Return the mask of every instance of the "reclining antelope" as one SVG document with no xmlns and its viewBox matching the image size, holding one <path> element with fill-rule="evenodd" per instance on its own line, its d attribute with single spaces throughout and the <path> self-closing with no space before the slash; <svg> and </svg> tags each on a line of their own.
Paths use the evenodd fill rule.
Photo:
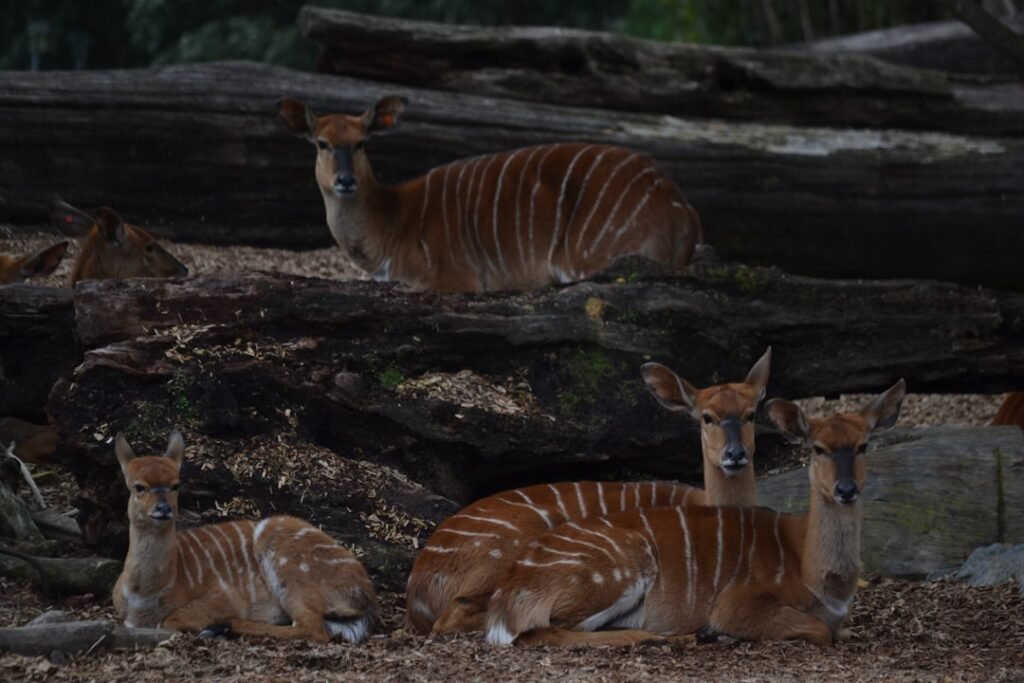
<svg viewBox="0 0 1024 683">
<path fill-rule="evenodd" d="M 754 412 L 765 391 L 770 371 L 771 352 L 769 348 L 751 369 L 743 383 L 721 384 L 698 390 L 664 366 L 648 362 L 641 370 L 648 387 L 661 403 L 672 410 L 688 412 L 700 421 L 705 490 L 666 482 L 623 483 L 619 482 L 573 482 L 537 485 L 496 494 L 472 504 L 441 524 L 429 539 L 415 561 L 406 590 L 407 624 L 419 633 L 482 630 L 489 598 L 501 576 L 511 568 L 533 538 L 563 523 L 624 511 L 666 505 L 753 505 L 756 501 L 755 481 L 751 462 L 754 451 Z M 562 557 L 572 557 L 568 550 Z"/>
<path fill-rule="evenodd" d="M 992 425 L 1014 425 L 1024 429 L 1024 392 L 1011 392 L 1007 394 L 996 415 L 991 422 Z"/>
<path fill-rule="evenodd" d="M 317 149 L 315 173 L 325 206 L 327 222 L 334 238 L 359 266 L 378 279 L 398 281 L 412 287 L 450 292 L 533 288 L 583 279 L 605 268 L 617 257 L 638 253 L 668 264 L 687 265 L 702 237 L 699 219 L 674 184 L 649 158 L 626 149 L 595 144 L 558 143 L 469 158 L 436 167 L 420 177 L 388 187 L 377 182 L 364 145 L 371 136 L 395 126 L 407 103 L 404 98 L 388 95 L 360 116 L 337 114 L 318 117 L 301 101 L 283 97 L 278 103 L 278 114 L 289 130 L 307 138 Z"/>
<path fill-rule="evenodd" d="M 178 505 L 179 472 L 184 455 L 184 441 L 178 432 L 172 432 L 165 455 L 136 457 L 124 436 L 118 434 L 114 450 L 130 493 L 128 508 L 131 541 L 122 573 L 113 590 L 114 605 L 128 626 L 165 628 L 212 633 L 226 627 L 235 633 L 327 642 L 334 635 L 354 643 L 366 638 L 377 619 L 378 610 L 374 590 L 363 566 L 348 550 L 308 523 L 289 516 L 274 516 L 258 522 L 240 521 L 203 526 L 179 534 L 175 529 Z"/>
<path fill-rule="evenodd" d="M 46 277 L 55 271 L 60 264 L 67 252 L 68 242 L 64 241 L 41 250 L 21 257 L 10 257 L 0 254 L 0 285 L 20 283 L 31 277 Z"/>
<path fill-rule="evenodd" d="M 188 269 L 156 241 L 154 237 L 143 228 L 125 223 L 119 214 L 107 207 L 102 207 L 88 214 L 60 200 L 53 200 L 50 207 L 50 217 L 53 224 L 66 236 L 81 239 L 80 248 L 69 279 L 69 285 L 73 286 L 79 281 L 89 279 L 121 279 L 139 277 L 183 277 L 188 275 Z"/>
<path fill-rule="evenodd" d="M 669 506 L 632 510 L 554 528 L 534 541 L 494 591 L 487 616 L 486 639 L 495 644 L 523 643 L 627 645 L 662 636 L 684 636 L 703 630 L 743 639 L 803 639 L 825 646 L 838 637 L 855 591 L 860 567 L 860 493 L 865 481 L 864 453 L 869 432 L 894 425 L 906 390 L 902 380 L 857 412 L 808 420 L 794 403 L 776 398 L 766 404 L 770 417 L 784 433 L 814 446 L 810 467 L 809 513 L 786 517 L 766 508 Z"/>
</svg>

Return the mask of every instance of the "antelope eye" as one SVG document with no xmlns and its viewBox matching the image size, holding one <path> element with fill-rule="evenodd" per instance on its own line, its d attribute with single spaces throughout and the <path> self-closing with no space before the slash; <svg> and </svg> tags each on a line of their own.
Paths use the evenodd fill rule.
<svg viewBox="0 0 1024 683">
<path fill-rule="evenodd" d="M 827 455 L 827 452 L 825 448 L 821 446 L 817 445 L 816 444 L 813 448 L 814 452 L 818 455 L 823 455 L 821 456 Z"/>
<path fill-rule="evenodd" d="M 857 454 L 862 454 L 866 452 L 867 446 L 866 442 L 863 444 L 859 445 L 856 450 Z"/>
<path fill-rule="evenodd" d="M 329 147 L 326 141 L 317 139 L 316 143 L 317 147 L 321 150 L 325 150 Z"/>
<path fill-rule="evenodd" d="M 713 417 L 709 414 L 704 413 L 702 418 L 704 423 L 707 424 L 712 424 L 714 421 Z"/>
<path fill-rule="evenodd" d="M 136 484 L 134 487 L 135 491 L 140 493 L 145 491 L 146 490 L 145 486 L 144 486 L 140 484 Z"/>
<path fill-rule="evenodd" d="M 745 422 L 753 422 L 755 418 L 755 412 L 751 411 L 745 418 Z"/>
<path fill-rule="evenodd" d="M 170 488 L 172 492 L 177 492 L 179 489 L 180 484 L 172 484 Z"/>
<path fill-rule="evenodd" d="M 353 147 L 353 151 L 357 151 L 363 148 L 365 141 L 366 140 L 360 140 L 360 141 L 356 143 Z"/>
<path fill-rule="evenodd" d="M 145 250 L 150 253 L 152 253 L 156 251 L 157 243 L 155 242 L 151 242 L 145 246 Z"/>
</svg>

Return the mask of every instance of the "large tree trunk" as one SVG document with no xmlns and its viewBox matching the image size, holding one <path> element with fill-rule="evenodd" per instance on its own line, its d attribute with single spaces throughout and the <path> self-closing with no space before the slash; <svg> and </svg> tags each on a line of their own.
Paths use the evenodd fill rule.
<svg viewBox="0 0 1024 683">
<path fill-rule="evenodd" d="M 855 55 L 826 56 L 648 41 L 617 34 L 560 28 L 457 26 L 305 6 L 297 20 L 304 34 L 324 44 L 318 67 L 330 73 L 438 89 L 574 106 L 678 115 L 849 127 L 890 127 L 1020 135 L 1024 130 L 1024 83 L 996 83 L 894 65 Z"/>
<path fill-rule="evenodd" d="M 867 458 L 867 482 L 863 495 L 862 561 L 866 572 L 919 577 L 960 566 L 974 548 L 993 543 L 1024 543 L 1024 433 L 1013 427 L 981 427 L 977 428 L 937 428 L 898 430 L 878 436 Z M 759 503 L 788 512 L 807 510 L 808 484 L 806 471 L 798 469 L 758 483 Z"/>
<path fill-rule="evenodd" d="M 653 155 L 701 214 L 708 240 L 725 259 L 784 267 L 791 272 L 838 277 L 919 277 L 1020 288 L 1018 255 L 1024 252 L 1024 186 L 1017 180 L 1024 161 L 1024 139 L 851 129 L 798 128 L 782 125 L 696 121 L 656 115 L 553 106 L 379 84 L 245 63 L 220 63 L 143 70 L 33 73 L 0 72 L 0 221 L 43 222 L 48 196 L 57 193 L 80 205 L 114 204 L 129 219 L 175 240 L 308 247 L 330 243 L 313 174 L 314 148 L 290 134 L 275 120 L 274 101 L 280 94 L 305 98 L 320 112 L 360 112 L 382 95 L 397 91 L 411 98 L 404 123 L 394 134 L 373 139 L 368 148 L 380 178 L 397 181 L 459 157 L 543 142 L 582 139 L 629 146 Z"/>
<path fill-rule="evenodd" d="M 83 486 L 82 526 L 87 542 L 102 542 L 112 552 L 123 546 L 124 491 L 112 453 L 112 436 L 124 429 L 143 453 L 161 449 L 170 428 L 182 429 L 191 445 L 184 478 L 186 510 L 249 515 L 285 510 L 313 519 L 388 567 L 386 584 L 401 585 L 401 572 L 425 528 L 454 509 L 396 472 L 460 502 L 515 484 L 562 478 L 621 476 L 622 468 L 695 481 L 701 460 L 695 422 L 659 409 L 639 381 L 638 365 L 646 358 L 664 361 L 697 385 L 740 378 L 769 343 L 775 345 L 770 393 L 792 396 L 877 389 L 905 376 L 913 389 L 999 390 L 1024 384 L 1024 296 L 931 283 L 816 281 L 771 271 L 723 266 L 704 276 L 665 277 L 638 274 L 639 262 L 631 261 L 622 280 L 589 282 L 522 295 L 448 296 L 409 294 L 373 282 L 338 282 L 264 275 L 167 281 L 83 282 L 76 291 L 77 334 L 88 351 L 73 376 L 56 384 L 47 409 L 61 433 L 59 450 Z M 776 465 L 782 444 L 766 435 L 758 442 L 760 466 Z"/>
</svg>

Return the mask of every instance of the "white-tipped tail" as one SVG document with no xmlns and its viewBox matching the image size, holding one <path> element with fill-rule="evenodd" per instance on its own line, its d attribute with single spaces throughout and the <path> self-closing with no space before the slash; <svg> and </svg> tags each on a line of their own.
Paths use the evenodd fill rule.
<svg viewBox="0 0 1024 683">
<path fill-rule="evenodd" d="M 357 643 L 366 639 L 370 633 L 371 619 L 369 615 L 364 616 L 348 620 L 335 620 L 325 619 L 325 625 L 329 635 L 333 638 L 339 636 L 349 643 Z"/>
<path fill-rule="evenodd" d="M 501 621 L 487 628 L 486 637 L 487 642 L 494 645 L 510 645 L 514 642 L 515 637 L 505 626 Z"/>
</svg>

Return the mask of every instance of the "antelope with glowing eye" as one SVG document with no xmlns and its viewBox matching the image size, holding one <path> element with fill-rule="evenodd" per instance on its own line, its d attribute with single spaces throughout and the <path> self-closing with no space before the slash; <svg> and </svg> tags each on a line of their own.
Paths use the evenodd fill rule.
<svg viewBox="0 0 1024 683">
<path fill-rule="evenodd" d="M 125 223 L 119 214 L 107 207 L 101 207 L 90 214 L 82 211 L 56 198 L 50 205 L 50 218 L 55 227 L 68 237 L 80 238 L 80 248 L 68 284 L 73 287 L 79 280 L 94 279 L 121 279 L 139 277 L 184 277 L 188 275 L 188 268 L 157 242 L 153 236 L 143 228 Z"/>
</svg>

